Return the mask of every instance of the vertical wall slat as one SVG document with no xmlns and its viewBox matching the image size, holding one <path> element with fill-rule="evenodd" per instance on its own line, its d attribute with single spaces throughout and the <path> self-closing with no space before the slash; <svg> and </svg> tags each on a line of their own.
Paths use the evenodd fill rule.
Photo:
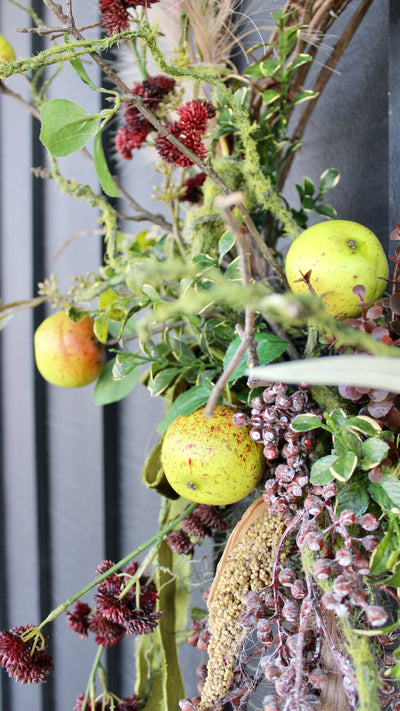
<svg viewBox="0 0 400 711">
<path fill-rule="evenodd" d="M 37 545 L 39 554 L 39 620 L 44 619 L 53 607 L 52 586 L 51 541 L 52 536 L 50 514 L 50 477 L 48 447 L 48 400 L 46 383 L 36 369 L 34 375 L 34 424 L 37 526 Z M 38 282 L 43 279 L 45 268 L 45 255 L 43 239 L 43 233 L 45 222 L 45 195 L 44 182 L 32 175 L 32 227 L 31 231 L 33 248 L 32 257 L 32 293 L 36 294 Z M 36 118 L 31 117 L 32 164 L 34 168 L 45 164 L 45 150 L 39 139 L 40 125 Z M 42 711 L 54 707 L 54 676 L 50 675 L 45 685 L 42 685 Z M 46 315 L 44 305 L 39 305 L 32 313 L 32 335 Z M 35 33 L 31 34 L 31 54 L 36 54 L 45 48 L 43 38 Z M 40 17 L 44 9 L 41 0 L 33 0 L 32 8 Z M 52 655 L 53 644 L 50 636 L 48 651 Z"/>
</svg>

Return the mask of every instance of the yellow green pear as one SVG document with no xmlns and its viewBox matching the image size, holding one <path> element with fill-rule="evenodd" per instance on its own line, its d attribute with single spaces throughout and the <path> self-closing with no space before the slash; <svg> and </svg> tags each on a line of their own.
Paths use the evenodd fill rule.
<svg viewBox="0 0 400 711">
<path fill-rule="evenodd" d="M 34 336 L 34 349 L 36 365 L 43 378 L 53 385 L 69 388 L 82 387 L 92 382 L 98 378 L 103 369 L 105 357 L 104 348 L 99 342 L 94 334 L 93 321 L 88 315 L 76 323 L 72 321 L 63 310 L 50 316 L 43 321 L 36 330 Z"/>
<path fill-rule="evenodd" d="M 9 61 L 15 59 L 15 54 L 14 50 L 12 46 L 4 36 L 0 34 L 0 62 Z"/>
<path fill-rule="evenodd" d="M 302 275 L 309 275 L 309 283 L 316 294 L 322 298 L 326 309 L 330 314 L 342 319 L 359 315 L 360 311 L 359 300 L 353 289 L 356 285 L 363 285 L 366 291 L 364 300 L 373 302 L 381 297 L 386 287 L 386 280 L 389 274 L 388 262 L 384 251 L 376 235 L 366 227 L 353 221 L 343 220 L 328 220 L 309 227 L 292 242 L 287 254 L 285 268 L 288 284 L 294 293 L 310 293 L 309 287 Z"/>
<path fill-rule="evenodd" d="M 161 456 L 165 475 L 171 486 L 178 494 L 194 502 L 213 505 L 227 505 L 240 500 L 250 493 L 260 480 L 264 470 L 265 462 L 262 445 L 254 442 L 249 435 L 249 428 L 234 426 L 231 415 L 238 410 L 226 405 L 217 405 L 212 418 L 204 418 L 204 406 L 186 416 L 178 416 L 167 429 L 163 442 Z"/>
</svg>

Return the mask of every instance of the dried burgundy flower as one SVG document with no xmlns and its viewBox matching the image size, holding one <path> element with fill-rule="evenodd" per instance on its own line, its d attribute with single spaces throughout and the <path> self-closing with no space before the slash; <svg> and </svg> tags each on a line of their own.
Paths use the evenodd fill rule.
<svg viewBox="0 0 400 711">
<path fill-rule="evenodd" d="M 167 121 L 165 127 L 169 133 L 177 138 L 199 158 L 204 159 L 206 155 L 207 151 L 198 132 L 193 130 L 183 132 L 178 122 L 174 121 Z M 190 167 L 194 162 L 184 154 L 162 134 L 158 132 L 155 142 L 155 146 L 160 156 L 167 162 L 182 167 Z"/>
<path fill-rule="evenodd" d="M 205 132 L 208 120 L 215 115 L 215 109 L 208 100 L 189 100 L 177 108 L 177 112 L 179 116 L 179 125 L 183 132 L 197 131 L 202 134 Z"/>
<path fill-rule="evenodd" d="M 128 8 L 140 6 L 147 7 L 159 0 L 100 0 L 99 6 L 102 17 L 102 24 L 105 28 L 109 36 L 125 31 L 129 28 L 129 19 Z"/>
<path fill-rule="evenodd" d="M 188 555 L 193 555 L 194 551 L 194 545 L 186 531 L 182 530 L 178 530 L 169 534 L 166 539 L 169 546 L 173 551 L 179 554 Z"/>
<path fill-rule="evenodd" d="M 141 147 L 141 145 L 145 142 L 149 132 L 149 128 L 147 125 L 143 124 L 139 130 L 130 129 L 125 126 L 119 129 L 115 137 L 115 144 L 118 151 L 123 158 L 127 160 L 131 160 L 133 156 L 131 155 L 133 150 Z"/>
<path fill-rule="evenodd" d="M 202 540 L 206 535 L 211 535 L 211 528 L 207 526 L 199 515 L 198 515 L 196 509 L 184 519 L 182 523 L 182 527 L 188 534 L 193 535 Z"/>
<path fill-rule="evenodd" d="M 196 203 L 200 201 L 202 197 L 202 193 L 201 188 L 206 178 L 206 173 L 198 173 L 195 177 L 191 177 L 187 178 L 183 181 L 182 188 L 185 188 L 185 192 L 181 196 L 179 199 L 182 202 L 186 201 L 192 203 Z M 247 418 L 242 412 L 237 414 L 243 414 Z"/>
<path fill-rule="evenodd" d="M 83 703 L 85 696 L 84 694 L 79 694 L 76 698 L 76 704 L 74 707 L 73 711 L 82 711 Z M 95 703 L 94 711 L 109 711 L 109 704 L 105 708 L 101 699 Z M 93 711 L 92 706 L 90 699 L 88 699 L 86 705 L 86 711 Z"/>
<path fill-rule="evenodd" d="M 136 711 L 139 707 L 139 703 L 138 699 L 136 695 L 132 695 L 132 696 L 126 698 L 119 702 L 119 703 L 116 708 L 116 711 Z"/>
<path fill-rule="evenodd" d="M 35 636 L 25 642 L 22 635 L 33 626 L 30 625 L 14 627 L 9 631 L 4 631 L 0 633 L 0 665 L 5 668 L 9 676 L 14 678 L 23 684 L 30 683 L 39 683 L 44 681 L 50 672 L 54 670 L 54 665 L 49 655 L 43 651 L 45 644 L 40 648 L 34 646 Z"/>
<path fill-rule="evenodd" d="M 127 11 L 126 3 L 122 0 L 100 0 L 101 21 L 104 28 L 109 36 L 122 32 L 128 29 L 129 25 L 129 15 Z"/>
<path fill-rule="evenodd" d="M 67 612 L 66 617 L 68 626 L 79 635 L 82 639 L 88 636 L 90 606 L 78 600 L 75 604 L 74 612 Z"/>
<path fill-rule="evenodd" d="M 104 617 L 96 610 L 89 618 L 89 630 L 95 634 L 95 643 L 107 647 L 111 647 L 116 645 L 123 637 L 126 631 L 124 626 L 112 622 Z"/>
<path fill-rule="evenodd" d="M 139 580 L 140 589 L 139 602 L 139 607 L 137 607 L 136 590 L 136 582 L 122 595 L 123 589 L 127 579 L 135 575 L 139 563 L 131 562 L 118 576 L 114 573 L 104 580 L 100 581 L 96 598 L 98 614 L 109 622 L 125 629 L 127 634 L 140 634 L 152 631 L 156 626 L 161 613 L 154 610 L 157 598 L 157 591 L 153 582 L 149 582 L 147 576 L 141 576 Z M 97 570 L 100 574 L 113 566 L 112 561 L 104 561 Z M 115 634 L 119 635 L 118 626 Z M 98 625 L 102 620 L 97 620 Z M 102 635 L 100 630 L 98 636 Z M 91 629 L 93 625 L 89 624 Z"/>
</svg>

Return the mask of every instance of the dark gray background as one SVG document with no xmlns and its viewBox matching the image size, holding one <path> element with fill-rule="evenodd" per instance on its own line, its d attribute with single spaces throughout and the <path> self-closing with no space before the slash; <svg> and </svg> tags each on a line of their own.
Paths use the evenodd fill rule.
<svg viewBox="0 0 400 711">
<path fill-rule="evenodd" d="M 46 386 L 35 370 L 32 349 L 33 330 L 44 313 L 27 311 L 16 315 L 1 334 L 0 367 L 1 380 L 0 477 L 0 599 L 1 629 L 37 621 L 93 577 L 98 562 L 106 556 L 118 560 L 155 531 L 159 498 L 140 484 L 140 470 L 154 438 L 155 425 L 161 417 L 160 406 L 140 384 L 122 404 L 101 409 L 93 405 L 93 386 L 71 391 Z M 398 0 L 376 0 L 339 65 L 315 111 L 287 183 L 286 194 L 291 201 L 297 200 L 294 185 L 306 175 L 316 181 L 325 168 L 336 167 L 342 176 L 338 187 L 328 196 L 341 218 L 360 221 L 376 232 L 384 244 L 400 216 L 399 201 L 399 36 L 400 10 Z M 20 106 L 1 95 L 0 102 L 0 282 L 2 303 L 27 297 L 35 292 L 35 284 L 53 271 L 59 277 L 61 288 L 68 286 L 71 275 L 97 269 L 102 257 L 99 236 L 78 237 L 54 260 L 54 256 L 72 233 L 95 228 L 95 215 L 88 206 L 59 194 L 54 185 L 33 179 L 30 168 L 43 162 L 37 143 L 37 127 Z M 0 711 L 72 711 L 77 693 L 84 691 L 95 650 L 92 641 L 81 641 L 67 629 L 64 616 L 50 627 L 56 672 L 44 687 L 24 687 L 0 674 Z M 147 157 L 141 155 L 121 169 L 138 201 L 160 210 L 160 206 L 150 198 L 154 179 Z M 8 37 L 21 57 L 31 52 L 29 35 L 14 32 L 29 21 L 23 12 L 5 0 L 0 5 L 0 32 Z M 109 659 L 110 687 L 123 695 L 132 693 L 132 640 L 127 640 L 118 656 L 117 649 Z M 98 95 L 89 93 L 68 68 L 63 74 L 69 96 L 89 110 L 97 109 Z M 80 181 L 91 180 L 91 172 L 79 155 L 61 161 L 62 169 L 71 177 L 79 172 Z M 83 25 L 97 20 L 95 0 L 79 3 L 78 23 Z M 21 78 L 9 81 L 11 89 L 28 94 Z M 279 2 L 259 3 L 264 12 L 278 8 Z M 346 24 L 355 6 L 351 2 L 340 23 Z M 327 42 L 333 47 L 339 30 L 333 29 Z M 62 90 L 56 82 L 53 95 Z"/>
</svg>

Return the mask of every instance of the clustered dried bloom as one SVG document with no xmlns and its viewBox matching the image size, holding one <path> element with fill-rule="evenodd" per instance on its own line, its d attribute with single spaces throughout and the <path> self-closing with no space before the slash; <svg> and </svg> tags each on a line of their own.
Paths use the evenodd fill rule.
<svg viewBox="0 0 400 711">
<path fill-rule="evenodd" d="M 224 520 L 222 512 L 218 507 L 204 504 L 199 504 L 191 514 L 182 521 L 182 528 L 169 534 L 166 539 L 171 549 L 179 554 L 193 555 L 195 544 L 201 540 L 206 536 L 211 536 L 214 531 L 223 531 L 227 529 L 227 522 Z"/>
<path fill-rule="evenodd" d="M 160 0 L 100 0 L 99 7 L 101 14 L 102 24 L 109 36 L 122 32 L 129 29 L 130 16 L 128 10 L 132 8 L 140 6 L 147 7 Z"/>
<path fill-rule="evenodd" d="M 206 173 L 198 173 L 193 177 L 189 177 L 184 180 L 182 184 L 182 188 L 184 189 L 184 192 L 179 199 L 182 202 L 186 201 L 192 203 L 196 203 L 201 201 L 202 197 L 202 192 L 201 188 L 206 178 Z"/>
<path fill-rule="evenodd" d="M 78 600 L 75 604 L 74 612 L 67 611 L 66 618 L 67 616 L 67 623 L 70 628 L 77 633 L 80 638 L 82 639 L 88 636 L 89 624 L 89 616 L 91 609 L 89 605 Z"/>
<path fill-rule="evenodd" d="M 177 110 L 179 117 L 179 121 L 166 121 L 165 127 L 169 133 L 178 139 L 199 158 L 203 160 L 207 154 L 207 150 L 202 140 L 208 120 L 215 115 L 215 110 L 211 103 L 205 100 L 192 100 L 181 105 Z M 165 161 L 174 165 L 186 168 L 193 165 L 193 161 L 176 147 L 167 137 L 158 132 L 155 142 L 155 146 L 159 154 Z"/>
<path fill-rule="evenodd" d="M 115 139 L 116 147 L 121 156 L 127 160 L 132 160 L 132 151 L 139 148 L 146 140 L 149 134 L 153 129 L 153 125 L 146 119 L 136 106 L 129 104 L 125 104 L 124 113 L 125 123 L 117 132 Z M 157 115 L 157 110 L 165 96 L 172 92 L 175 86 L 175 80 L 164 75 L 155 76 L 148 76 L 146 80 L 136 83 L 131 92 L 142 99 L 143 105 Z"/>
<path fill-rule="evenodd" d="M 134 695 L 121 700 L 116 703 L 114 699 L 109 703 L 105 702 L 103 695 L 96 700 L 94 710 L 92 709 L 92 705 L 90 699 L 87 700 L 86 707 L 86 711 L 137 711 L 139 704 L 137 697 Z M 79 694 L 76 699 L 76 704 L 74 707 L 74 711 L 82 711 L 83 703 L 85 697 L 84 694 Z"/>
<path fill-rule="evenodd" d="M 91 612 L 90 607 L 78 600 L 73 611 L 67 614 L 67 623 L 79 636 L 87 636 L 88 631 L 94 633 L 96 643 L 105 647 L 115 646 L 125 634 L 145 634 L 154 630 L 162 613 L 156 610 L 157 591 L 154 583 L 146 576 L 142 576 L 129 587 L 129 582 L 138 569 L 138 563 L 132 562 L 122 571 L 112 573 L 104 579 L 99 582 L 96 598 L 96 609 Z M 96 570 L 98 577 L 114 566 L 113 561 L 102 561 Z M 139 593 L 137 597 L 136 586 L 139 585 Z"/>
<path fill-rule="evenodd" d="M 8 631 L 2 631 L 0 634 L 0 665 L 5 668 L 9 676 L 14 678 L 22 684 L 44 682 L 46 678 L 53 670 L 54 666 L 50 656 L 43 651 L 46 647 L 46 637 L 39 638 L 35 635 L 26 640 L 24 638 L 24 634 L 33 629 L 32 625 L 14 627 Z"/>
</svg>

